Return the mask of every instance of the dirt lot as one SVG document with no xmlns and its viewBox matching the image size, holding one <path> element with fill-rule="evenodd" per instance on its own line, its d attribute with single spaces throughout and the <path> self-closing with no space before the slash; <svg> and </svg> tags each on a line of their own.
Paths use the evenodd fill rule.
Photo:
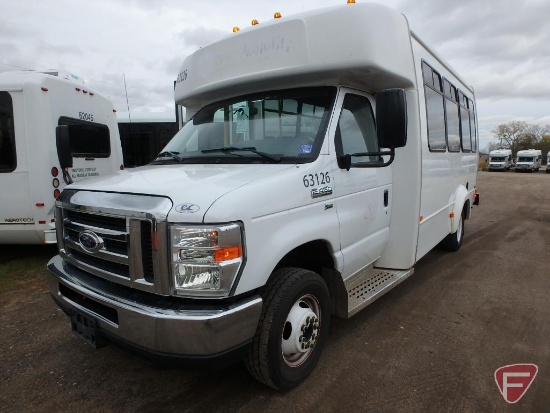
<svg viewBox="0 0 550 413">
<path fill-rule="evenodd" d="M 417 264 L 415 274 L 401 285 L 350 320 L 333 320 L 329 341 L 319 364 L 310 378 L 299 387 L 287 393 L 276 392 L 257 384 L 240 364 L 217 372 L 154 369 L 110 346 L 96 351 L 72 335 L 67 317 L 55 306 L 48 293 L 44 279 L 46 263 L 56 249 L 41 247 L 2 246 L 0 254 L 0 412 L 122 412 L 176 411 L 189 412 L 311 412 L 359 411 L 364 412 L 548 412 L 550 408 L 550 233 L 550 174 L 483 173 L 478 178 L 482 205 L 474 209 L 472 219 L 467 221 L 465 243 L 458 253 L 431 252 Z M 498 391 L 493 375 L 497 367 L 515 363 L 533 363 L 539 366 L 538 375 L 524 397 L 516 405 L 508 405 Z"/>
</svg>

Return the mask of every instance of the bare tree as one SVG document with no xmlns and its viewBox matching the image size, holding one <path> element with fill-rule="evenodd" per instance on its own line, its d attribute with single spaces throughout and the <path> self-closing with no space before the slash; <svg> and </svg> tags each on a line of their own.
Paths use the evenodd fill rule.
<svg viewBox="0 0 550 413">
<path fill-rule="evenodd" d="M 543 164 L 545 164 L 547 159 L 544 155 L 550 152 L 550 132 L 549 130 L 541 139 L 541 141 L 539 145 L 539 150 L 540 148 L 543 154 Z"/>
<path fill-rule="evenodd" d="M 497 128 L 491 131 L 499 141 L 500 147 L 505 148 L 511 149 L 514 154 L 516 153 L 523 139 L 522 139 L 528 130 L 529 126 L 526 122 L 522 121 L 511 121 L 511 122 L 504 124 L 499 125 Z"/>
<path fill-rule="evenodd" d="M 550 149 L 550 125 L 545 126 L 528 124 L 523 121 L 513 121 L 500 125 L 492 131 L 499 144 L 490 144 L 491 149 L 498 147 L 511 149 L 514 155 L 520 150 L 529 149 L 540 149 L 545 155 Z"/>
</svg>

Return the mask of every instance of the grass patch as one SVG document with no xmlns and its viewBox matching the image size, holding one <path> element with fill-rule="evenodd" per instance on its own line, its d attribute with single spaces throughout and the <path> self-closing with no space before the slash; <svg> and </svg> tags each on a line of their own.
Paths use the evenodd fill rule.
<svg viewBox="0 0 550 413">
<path fill-rule="evenodd" d="M 28 287 L 36 282 L 42 281 L 46 271 L 46 265 L 50 258 L 54 256 L 56 252 L 55 247 L 43 245 L 37 246 L 9 245 L 7 246 L 2 246 L 0 253 L 0 294 L 4 294 L 16 290 Z"/>
</svg>

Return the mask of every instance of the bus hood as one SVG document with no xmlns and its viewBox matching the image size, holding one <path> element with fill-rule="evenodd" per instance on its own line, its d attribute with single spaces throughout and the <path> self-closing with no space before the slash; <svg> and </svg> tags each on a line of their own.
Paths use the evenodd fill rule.
<svg viewBox="0 0 550 413">
<path fill-rule="evenodd" d="M 266 164 L 194 165 L 162 165 L 146 166 L 133 169 L 128 169 L 102 177 L 85 179 L 69 186 L 68 189 L 118 193 L 125 193 L 169 197 L 173 204 L 173 209 L 180 213 L 176 215 L 187 222 L 201 222 L 204 215 L 208 209 L 216 200 L 235 189 L 284 171 L 295 166 L 287 164 L 282 165 Z"/>
</svg>

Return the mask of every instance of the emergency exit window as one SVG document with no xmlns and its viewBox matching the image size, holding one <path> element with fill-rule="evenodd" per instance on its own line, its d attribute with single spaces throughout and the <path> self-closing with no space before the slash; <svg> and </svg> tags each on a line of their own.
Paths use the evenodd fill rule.
<svg viewBox="0 0 550 413">
<path fill-rule="evenodd" d="M 110 156 L 111 149 L 110 144 L 110 134 L 109 129 L 106 125 L 93 123 L 65 117 L 59 118 L 59 125 L 67 125 L 69 130 L 69 138 L 73 157 L 83 157 L 106 158 Z"/>
</svg>

